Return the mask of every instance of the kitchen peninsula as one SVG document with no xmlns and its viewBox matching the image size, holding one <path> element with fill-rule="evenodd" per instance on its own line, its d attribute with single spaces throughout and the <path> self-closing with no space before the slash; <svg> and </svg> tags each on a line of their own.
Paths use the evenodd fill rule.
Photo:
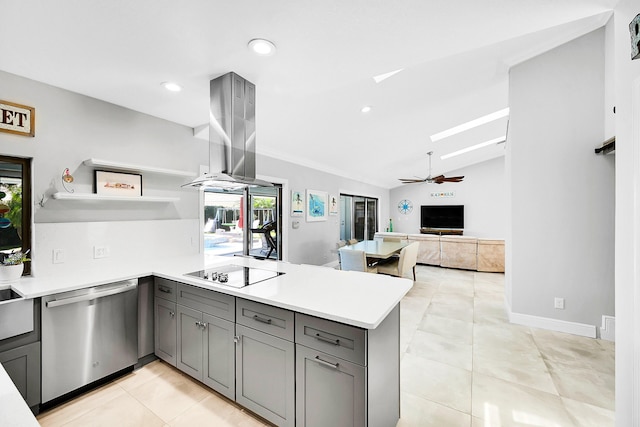
<svg viewBox="0 0 640 427">
<path fill-rule="evenodd" d="M 412 286 L 411 280 L 353 272 L 345 272 L 323 267 L 257 260 L 243 257 L 216 257 L 207 260 L 206 269 L 225 269 L 232 265 L 279 274 L 248 286 L 236 287 L 186 274 L 204 268 L 205 262 L 191 258 L 166 262 L 156 260 L 144 265 L 121 266 L 117 271 L 78 271 L 71 277 L 25 278 L 12 287 L 25 298 L 36 298 L 122 280 L 150 276 L 155 277 L 156 325 L 156 355 L 168 361 L 175 360 L 174 366 L 277 425 L 301 426 L 335 421 L 342 425 L 382 426 L 395 425 L 399 417 L 399 302 Z M 225 348 L 231 350 L 231 368 L 224 371 L 228 381 L 219 379 L 220 369 L 211 373 L 212 354 L 221 355 L 220 350 L 208 351 L 214 338 L 220 339 L 220 331 L 231 331 Z M 165 330 L 158 331 L 158 324 L 167 325 L 168 318 L 159 320 L 158 302 L 174 320 L 175 336 Z M 174 354 L 168 356 L 158 346 L 168 341 L 175 340 Z M 220 300 L 229 307 L 222 314 Z M 283 372 L 282 378 L 273 378 L 274 373 Z M 347 382 L 354 389 L 339 388 Z M 266 369 L 274 361 L 277 368 Z M 349 418 L 348 425 L 340 422 Z"/>
</svg>

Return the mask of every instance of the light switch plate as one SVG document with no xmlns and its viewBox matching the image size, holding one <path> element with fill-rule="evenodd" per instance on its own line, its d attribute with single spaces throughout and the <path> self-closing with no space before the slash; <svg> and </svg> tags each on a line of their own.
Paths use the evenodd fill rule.
<svg viewBox="0 0 640 427">
<path fill-rule="evenodd" d="M 65 253 L 63 249 L 53 249 L 52 254 L 53 259 L 52 260 L 53 263 L 56 264 L 64 263 L 65 261 Z"/>
</svg>

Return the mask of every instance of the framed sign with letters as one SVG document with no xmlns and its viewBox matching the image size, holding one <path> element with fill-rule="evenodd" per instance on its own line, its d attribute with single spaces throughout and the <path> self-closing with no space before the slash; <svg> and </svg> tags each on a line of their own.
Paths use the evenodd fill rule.
<svg viewBox="0 0 640 427">
<path fill-rule="evenodd" d="M 33 137 L 35 134 L 35 108 L 0 100 L 0 132 L 4 132 Z"/>
</svg>

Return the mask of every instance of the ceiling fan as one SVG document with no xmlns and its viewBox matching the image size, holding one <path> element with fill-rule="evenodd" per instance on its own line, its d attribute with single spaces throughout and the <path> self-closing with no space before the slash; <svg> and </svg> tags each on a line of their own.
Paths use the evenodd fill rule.
<svg viewBox="0 0 640 427">
<path fill-rule="evenodd" d="M 400 181 L 404 184 L 417 183 L 421 183 L 425 182 L 430 184 L 433 183 L 437 184 L 441 184 L 445 182 L 461 182 L 465 176 L 447 177 L 441 175 L 434 177 L 431 176 L 431 157 L 433 153 L 432 151 L 427 153 L 429 157 L 429 174 L 427 178 L 401 178 Z"/>
</svg>

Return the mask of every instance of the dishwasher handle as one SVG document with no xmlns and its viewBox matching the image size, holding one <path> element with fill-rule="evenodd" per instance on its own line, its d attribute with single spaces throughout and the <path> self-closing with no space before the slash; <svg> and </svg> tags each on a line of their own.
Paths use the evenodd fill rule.
<svg viewBox="0 0 640 427">
<path fill-rule="evenodd" d="M 121 283 L 124 285 L 99 292 L 92 292 L 72 297 L 56 300 L 46 302 L 46 307 L 51 308 L 86 301 L 94 300 L 103 297 L 119 294 L 133 290 L 137 288 L 137 280 L 132 280 Z"/>
</svg>

